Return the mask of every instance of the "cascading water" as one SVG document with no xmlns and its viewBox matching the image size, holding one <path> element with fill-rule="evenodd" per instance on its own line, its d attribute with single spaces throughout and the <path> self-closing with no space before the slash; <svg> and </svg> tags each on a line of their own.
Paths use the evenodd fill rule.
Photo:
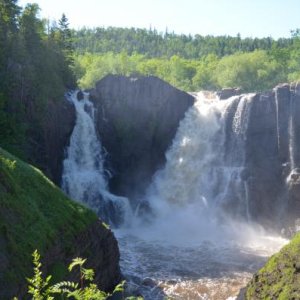
<svg viewBox="0 0 300 300">
<path fill-rule="evenodd" d="M 251 97 L 247 95 L 234 97 L 226 101 L 220 101 L 211 98 L 207 100 L 201 92 L 197 101 L 187 114 L 180 126 L 172 146 L 166 155 L 167 161 L 165 168 L 157 173 L 147 195 L 147 197 L 157 215 L 165 211 L 161 206 L 166 205 L 174 207 L 174 203 L 181 206 L 196 205 L 197 214 L 201 215 L 204 210 L 206 215 L 210 214 L 212 219 L 216 217 L 216 211 L 220 212 L 227 206 L 231 211 L 231 215 L 234 214 L 238 217 L 249 220 L 250 216 L 247 198 L 247 183 L 242 179 L 244 170 L 245 137 L 251 104 Z M 231 113 L 234 108 L 230 132 L 226 131 L 226 124 L 230 119 L 226 117 Z M 224 143 L 227 143 L 229 138 L 233 147 L 226 148 Z"/>
<path fill-rule="evenodd" d="M 105 221 L 113 225 L 119 225 L 125 222 L 129 217 L 131 209 L 127 198 L 115 196 L 108 191 L 103 164 L 104 162 L 104 157 L 101 143 L 97 136 L 94 121 L 94 108 L 93 103 L 89 101 L 87 93 L 83 93 L 84 98 L 81 100 L 77 100 L 77 92 L 73 92 L 68 99 L 74 104 L 76 111 L 76 123 L 70 139 L 70 144 L 67 150 L 67 156 L 63 163 L 62 188 L 70 197 L 80 202 L 85 204 L 92 209 Z"/>
<path fill-rule="evenodd" d="M 200 93 L 194 106 L 190 108 L 180 125 L 172 145 L 166 155 L 166 166 L 154 176 L 153 182 L 146 194 L 144 202 L 148 202 L 152 212 L 149 216 L 137 218 L 130 229 L 116 231 L 121 251 L 121 264 L 124 273 L 129 279 L 132 292 L 142 293 L 146 299 L 163 299 L 166 295 L 172 299 L 226 299 L 237 295 L 239 289 L 246 284 L 252 273 L 258 269 L 269 255 L 283 244 L 284 240 L 267 236 L 261 227 L 251 224 L 251 214 L 248 201 L 248 186 L 245 168 L 245 142 L 252 102 L 251 95 L 236 96 L 222 102 L 211 94 L 207 95 Z"/>
<path fill-rule="evenodd" d="M 224 101 L 216 100 L 213 94 L 200 93 L 194 106 L 190 108 L 180 125 L 172 145 L 166 155 L 167 162 L 164 168 L 155 175 L 142 203 L 148 203 L 146 210 L 141 209 L 129 226 L 115 230 L 119 243 L 121 254 L 121 268 L 128 281 L 128 293 L 133 294 L 142 294 L 147 300 L 162 299 L 166 296 L 172 299 L 233 299 L 255 271 L 262 265 L 268 255 L 277 250 L 285 242 L 281 239 L 267 236 L 260 227 L 251 224 L 251 211 L 248 201 L 249 188 L 247 171 L 245 167 L 245 146 L 252 101 L 251 95 L 237 96 Z M 130 212 L 127 198 L 117 197 L 108 192 L 103 165 L 103 151 L 94 126 L 94 108 L 86 93 L 83 100 L 77 101 L 77 94 L 73 93 L 70 97 L 76 108 L 77 119 L 64 162 L 63 181 L 63 189 L 73 198 L 90 206 L 105 220 L 115 224 L 120 224 Z"/>
</svg>

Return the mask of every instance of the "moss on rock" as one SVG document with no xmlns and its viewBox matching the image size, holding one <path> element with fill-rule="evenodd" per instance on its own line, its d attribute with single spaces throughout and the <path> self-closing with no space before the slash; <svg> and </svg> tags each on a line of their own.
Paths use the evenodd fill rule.
<svg viewBox="0 0 300 300">
<path fill-rule="evenodd" d="M 62 248 L 68 247 L 79 233 L 85 231 L 89 226 L 97 221 L 97 216 L 88 209 L 78 203 L 72 201 L 40 171 L 34 167 L 21 161 L 0 148 L 0 263 L 1 267 L 0 278 L 0 298 L 5 299 L 14 292 L 18 292 L 23 283 L 25 283 L 25 278 L 31 275 L 32 266 L 31 263 L 32 259 L 31 254 L 36 248 L 43 256 L 58 240 L 63 242 Z"/>
<path fill-rule="evenodd" d="M 263 268 L 258 271 L 253 277 L 247 287 L 245 295 L 245 299 L 250 300 L 262 299 L 267 300 L 285 300 L 300 299 L 300 233 L 298 233 L 289 244 L 282 248 L 281 251 L 271 257 Z"/>
</svg>

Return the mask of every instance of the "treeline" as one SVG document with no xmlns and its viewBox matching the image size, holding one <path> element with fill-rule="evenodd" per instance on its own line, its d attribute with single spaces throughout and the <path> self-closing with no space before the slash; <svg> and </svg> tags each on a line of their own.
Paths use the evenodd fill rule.
<svg viewBox="0 0 300 300">
<path fill-rule="evenodd" d="M 188 60 L 175 55 L 170 58 L 148 58 L 144 55 L 135 53 L 136 54 L 129 55 L 125 52 L 117 54 L 110 52 L 103 54 L 96 54 L 88 53 L 76 56 L 75 71 L 79 79 L 78 84 L 83 88 L 89 88 L 94 86 L 95 82 L 108 74 L 135 75 L 153 75 L 158 77 L 181 89 L 188 91 L 209 90 L 214 90 L 226 87 L 240 87 L 244 92 L 253 91 L 262 91 L 270 89 L 280 82 L 287 82 L 300 79 L 300 42 L 298 46 L 294 45 L 292 49 L 275 49 L 271 51 L 259 50 L 252 52 L 238 52 L 234 54 L 220 58 L 214 54 L 210 54 L 199 59 Z"/>
<path fill-rule="evenodd" d="M 187 59 L 198 59 L 210 54 L 214 54 L 220 57 L 233 54 L 237 52 L 251 52 L 257 50 L 270 50 L 273 48 L 285 48 L 291 46 L 294 41 L 292 38 L 283 38 L 275 40 L 270 37 L 262 38 L 242 38 L 239 34 L 235 37 L 229 36 L 221 36 L 181 35 L 167 32 L 161 33 L 154 29 L 120 28 L 113 27 L 103 28 L 99 27 L 92 29 L 84 28 L 73 32 L 74 38 L 74 44 L 78 53 L 83 54 L 87 52 L 92 53 L 99 53 L 103 54 L 108 52 L 119 53 L 124 51 L 130 55 L 137 53 L 142 54 L 149 58 L 160 57 L 165 57 L 169 58 L 175 55 Z"/>
<path fill-rule="evenodd" d="M 75 71 L 81 88 L 91 88 L 96 81 L 108 74 L 137 75 L 153 75 L 161 78 L 179 88 L 188 91 L 194 91 L 202 89 L 215 90 L 224 87 L 239 87 L 245 91 L 261 91 L 269 89 L 281 82 L 287 82 L 300 79 L 300 38 L 299 29 L 292 32 L 291 38 L 285 38 L 274 40 L 270 37 L 258 39 L 224 36 L 218 37 L 177 35 L 173 33 L 167 33 L 161 34 L 154 30 L 114 28 L 98 28 L 94 29 L 83 29 L 73 32 L 76 53 L 75 62 Z"/>
<path fill-rule="evenodd" d="M 75 86 L 76 80 L 71 69 L 73 62 L 73 51 L 70 31 L 67 18 L 63 15 L 58 24 L 52 24 L 39 18 L 39 8 L 37 4 L 29 4 L 23 9 L 17 5 L 17 0 L 0 0 L 0 127 L 0 146 L 20 155 L 24 154 L 24 150 L 34 146 L 41 130 L 44 114 L 50 101 L 58 101 L 63 98 L 66 88 Z"/>
</svg>

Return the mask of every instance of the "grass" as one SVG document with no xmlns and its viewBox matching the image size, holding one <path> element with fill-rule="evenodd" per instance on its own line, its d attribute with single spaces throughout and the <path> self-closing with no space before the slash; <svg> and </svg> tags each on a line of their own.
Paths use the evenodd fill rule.
<svg viewBox="0 0 300 300">
<path fill-rule="evenodd" d="M 72 241 L 78 233 L 83 231 L 91 224 L 97 220 L 97 216 L 92 212 L 83 206 L 71 200 L 39 170 L 32 166 L 23 162 L 0 148 L 0 264 L 2 260 L 0 276 L 0 287 L 12 288 L 17 284 L 24 282 L 24 278 L 30 276 L 32 268 L 31 261 L 31 254 L 36 248 L 42 255 L 54 245 L 57 240 L 64 241 L 63 247 L 68 248 L 72 248 Z M 59 270 L 58 273 L 64 273 L 58 265 L 53 268 Z"/>
</svg>

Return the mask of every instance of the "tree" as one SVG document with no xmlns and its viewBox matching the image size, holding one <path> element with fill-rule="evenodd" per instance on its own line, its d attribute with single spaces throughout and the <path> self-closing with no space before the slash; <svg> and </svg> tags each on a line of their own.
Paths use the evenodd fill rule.
<svg viewBox="0 0 300 300">
<path fill-rule="evenodd" d="M 272 88 L 275 85 L 280 81 L 280 65 L 265 51 L 261 50 L 257 50 L 249 53 L 237 53 L 233 55 L 222 58 L 219 63 L 214 73 L 214 77 L 219 88 L 220 87 L 239 87 L 246 91 L 261 91 Z"/>
<path fill-rule="evenodd" d="M 64 51 L 65 55 L 66 56 L 69 63 L 72 64 L 74 60 L 73 59 L 73 53 L 74 51 L 72 39 L 72 33 L 70 29 L 69 28 L 69 23 L 67 18 L 65 14 L 63 13 L 61 18 L 58 23 L 59 25 L 58 29 L 59 35 L 59 42 L 60 48 Z"/>
</svg>

